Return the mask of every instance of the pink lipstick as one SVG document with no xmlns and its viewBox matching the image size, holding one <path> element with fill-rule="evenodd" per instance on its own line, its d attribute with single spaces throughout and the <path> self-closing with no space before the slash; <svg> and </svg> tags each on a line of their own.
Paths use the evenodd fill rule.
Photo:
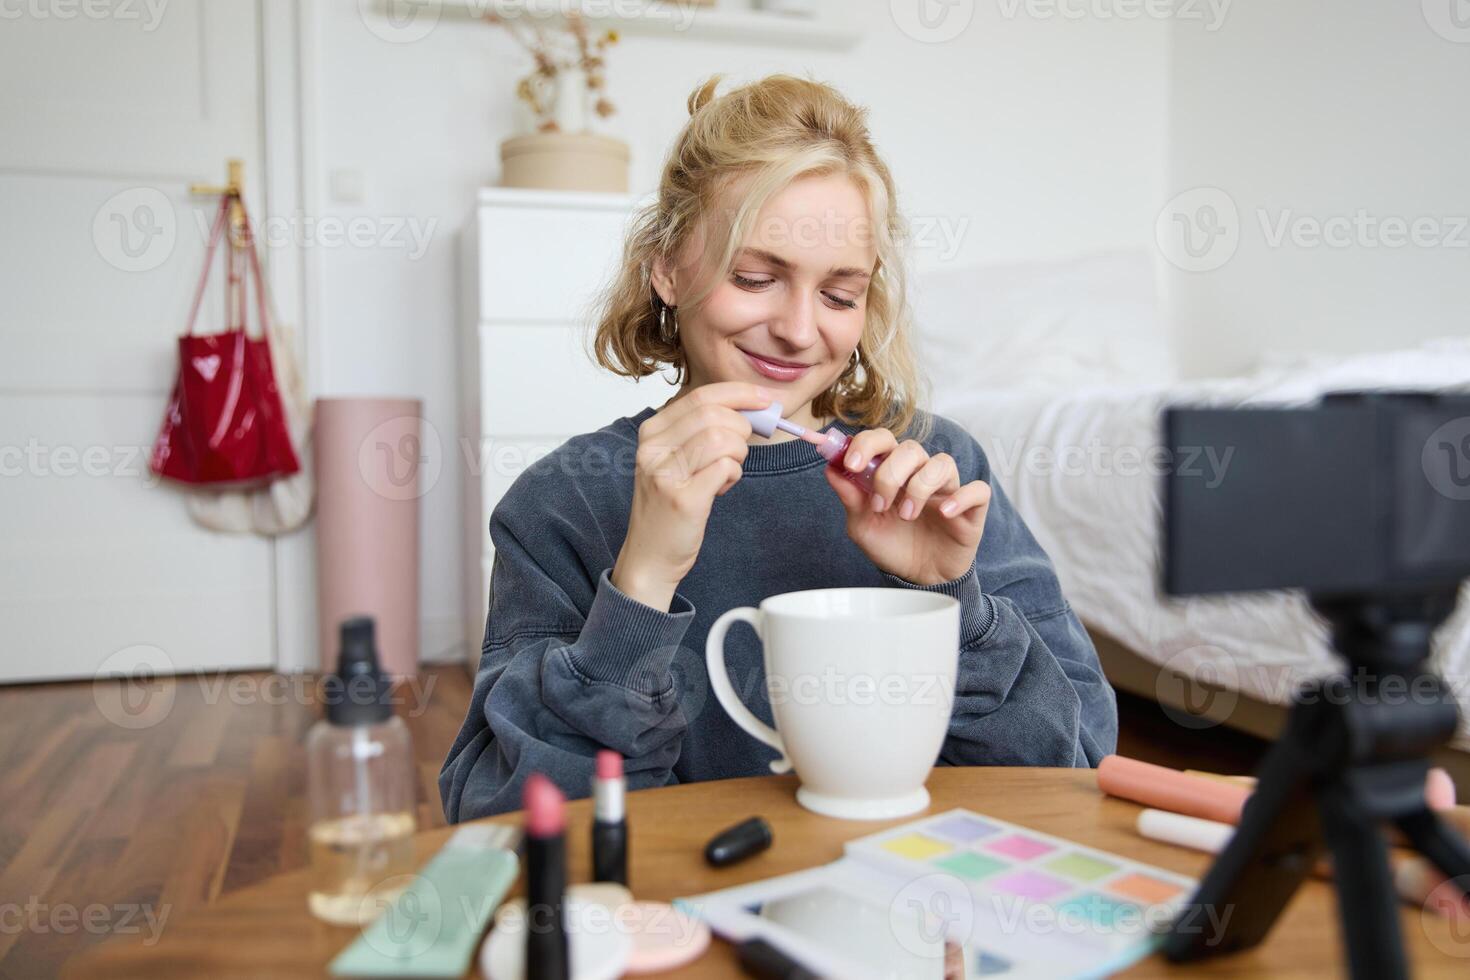
<svg viewBox="0 0 1470 980">
<path fill-rule="evenodd" d="M 868 461 L 862 469 L 857 471 L 848 470 L 842 461 L 852 438 L 834 428 L 823 434 L 814 432 L 781 417 L 783 406 L 778 402 L 773 402 L 762 410 L 744 410 L 740 413 L 751 422 L 753 431 L 767 439 L 778 429 L 796 436 L 814 445 L 819 453 L 840 475 L 869 493 L 874 493 L 873 476 L 887 454 L 881 454 Z"/>
<path fill-rule="evenodd" d="M 566 878 L 565 835 L 565 801 L 562 793 L 545 775 L 532 773 L 523 788 L 523 804 L 526 816 L 527 862 L 527 922 L 526 975 L 529 980 L 569 980 L 570 962 L 564 916 L 564 894 Z"/>
</svg>

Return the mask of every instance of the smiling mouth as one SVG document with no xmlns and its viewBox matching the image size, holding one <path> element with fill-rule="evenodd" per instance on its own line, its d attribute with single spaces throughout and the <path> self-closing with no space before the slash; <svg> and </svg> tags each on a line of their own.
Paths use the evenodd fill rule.
<svg viewBox="0 0 1470 980">
<path fill-rule="evenodd" d="M 752 369 L 756 374 L 767 380 L 783 383 L 795 382 L 804 376 L 812 365 L 792 365 L 788 362 L 779 362 L 755 355 L 741 349 Z"/>
<path fill-rule="evenodd" d="M 813 365 L 795 362 L 791 362 L 747 351 L 742 348 L 736 348 L 741 350 L 748 356 L 782 368 L 795 369 L 806 369 Z"/>
</svg>

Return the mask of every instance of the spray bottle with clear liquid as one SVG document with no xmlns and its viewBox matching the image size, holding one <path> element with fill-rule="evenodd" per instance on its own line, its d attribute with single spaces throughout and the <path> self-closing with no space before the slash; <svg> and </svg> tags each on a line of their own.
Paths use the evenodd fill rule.
<svg viewBox="0 0 1470 980">
<path fill-rule="evenodd" d="M 308 835 L 313 879 L 308 905 L 315 916 L 334 924 L 361 926 L 377 917 L 410 881 L 414 867 L 415 800 L 411 744 L 408 729 L 392 710 L 390 681 L 379 669 L 372 618 L 358 617 L 341 622 L 338 670 L 322 680 L 325 717 L 311 728 L 306 741 L 311 818 Z"/>
</svg>

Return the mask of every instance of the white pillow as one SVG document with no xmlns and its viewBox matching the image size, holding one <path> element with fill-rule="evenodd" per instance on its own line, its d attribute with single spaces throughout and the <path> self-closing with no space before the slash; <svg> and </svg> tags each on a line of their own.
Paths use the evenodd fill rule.
<svg viewBox="0 0 1470 980">
<path fill-rule="evenodd" d="M 1146 251 L 1092 254 L 1062 261 L 998 264 L 942 269 L 916 274 L 913 293 L 919 355 L 938 395 L 982 389 L 1068 390 L 1080 386 L 1168 382 L 1178 377 L 1172 348 L 1156 310 L 1153 259 Z"/>
</svg>

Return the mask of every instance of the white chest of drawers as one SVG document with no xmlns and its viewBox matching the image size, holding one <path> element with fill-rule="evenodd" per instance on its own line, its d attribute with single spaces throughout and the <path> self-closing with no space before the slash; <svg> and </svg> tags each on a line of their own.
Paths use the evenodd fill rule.
<svg viewBox="0 0 1470 980">
<path fill-rule="evenodd" d="M 464 552 L 466 647 L 471 670 L 478 665 L 487 610 L 493 551 L 487 528 L 492 510 L 523 469 L 573 435 L 598 429 L 614 419 L 666 401 L 674 391 L 657 374 L 635 383 L 599 368 L 586 354 L 597 301 L 616 268 L 636 199 L 621 195 L 486 188 L 480 191 L 476 217 L 462 234 L 462 324 L 460 342 L 460 444 L 454 461 L 464 475 Z"/>
</svg>

